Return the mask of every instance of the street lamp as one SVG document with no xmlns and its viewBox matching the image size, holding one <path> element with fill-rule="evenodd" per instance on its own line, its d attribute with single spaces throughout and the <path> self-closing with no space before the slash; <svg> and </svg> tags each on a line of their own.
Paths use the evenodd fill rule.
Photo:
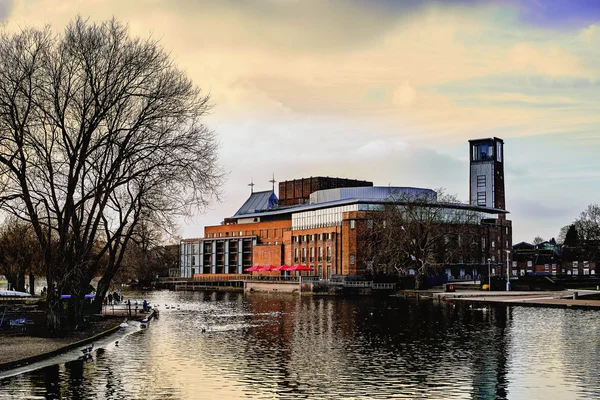
<svg viewBox="0 0 600 400">
<path fill-rule="evenodd" d="M 488 263 L 488 291 L 491 291 L 491 258 L 489 258 L 487 259 Z"/>
<path fill-rule="evenodd" d="M 510 277 L 509 262 L 510 254 L 510 250 L 506 248 L 506 291 L 510 291 L 511 290 Z"/>
</svg>

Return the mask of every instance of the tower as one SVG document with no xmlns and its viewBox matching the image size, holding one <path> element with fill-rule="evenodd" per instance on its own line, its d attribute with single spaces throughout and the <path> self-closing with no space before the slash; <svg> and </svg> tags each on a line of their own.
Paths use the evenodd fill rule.
<svg viewBox="0 0 600 400">
<path fill-rule="evenodd" d="M 504 142 L 501 138 L 492 138 L 469 140 L 470 158 L 470 203 L 475 205 L 505 210 L 505 195 L 503 146 Z"/>
</svg>

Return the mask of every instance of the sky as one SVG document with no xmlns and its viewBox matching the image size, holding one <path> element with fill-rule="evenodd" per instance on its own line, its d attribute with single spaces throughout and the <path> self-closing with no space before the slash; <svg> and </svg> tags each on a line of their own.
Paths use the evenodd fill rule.
<svg viewBox="0 0 600 400">
<path fill-rule="evenodd" d="M 204 225 L 213 225 L 234 214 L 251 192 L 248 184 L 253 179 L 255 191 L 270 189 L 272 176 L 278 181 L 311 176 L 334 176 L 370 180 L 376 185 L 442 188 L 468 202 L 468 139 L 497 136 L 505 140 L 506 205 L 513 224 L 513 243 L 557 236 L 561 227 L 573 221 L 588 204 L 600 202 L 600 1 L 594 0 L 405 0 L 222 0 L 218 1 L 166 0 L 0 0 L 0 19 L 11 29 L 49 24 L 58 32 L 78 14 L 97 22 L 114 17 L 129 24 L 132 35 L 157 37 L 176 63 L 211 97 L 214 107 L 204 122 L 219 135 L 220 161 L 227 174 L 222 200 L 196 216 L 181 220 L 180 234 L 184 237 L 201 237 Z"/>
</svg>

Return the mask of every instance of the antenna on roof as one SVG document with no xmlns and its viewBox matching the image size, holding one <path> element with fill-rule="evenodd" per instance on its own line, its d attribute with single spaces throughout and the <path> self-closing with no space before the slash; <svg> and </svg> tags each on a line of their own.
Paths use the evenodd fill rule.
<svg viewBox="0 0 600 400">
<path fill-rule="evenodd" d="M 274 186 L 276 182 L 276 180 L 274 178 L 274 172 L 272 178 L 269 182 L 272 183 L 272 189 L 274 192 Z"/>
<path fill-rule="evenodd" d="M 251 187 L 251 194 L 253 194 L 253 188 L 255 184 L 253 182 L 253 178 L 251 178 L 251 183 L 247 185 Z"/>
</svg>

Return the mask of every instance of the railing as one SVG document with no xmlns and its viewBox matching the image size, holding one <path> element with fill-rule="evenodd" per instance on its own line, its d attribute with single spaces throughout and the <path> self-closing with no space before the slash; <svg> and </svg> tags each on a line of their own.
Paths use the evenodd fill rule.
<svg viewBox="0 0 600 400">
<path fill-rule="evenodd" d="M 252 275 L 248 274 L 195 274 L 193 279 L 194 281 L 209 282 L 238 281 L 243 280 L 247 280 L 252 279 Z"/>
<path fill-rule="evenodd" d="M 301 281 L 304 282 L 316 282 L 320 281 L 320 277 L 318 276 L 301 276 Z"/>
<path fill-rule="evenodd" d="M 395 290 L 396 286 L 396 283 L 379 283 L 373 282 L 371 287 L 372 287 L 373 290 Z"/>
<path fill-rule="evenodd" d="M 257 276 L 253 276 L 245 280 L 256 282 L 299 282 L 301 277 L 297 276 L 279 276 L 259 275 L 255 275 Z"/>
<path fill-rule="evenodd" d="M 344 287 L 363 288 L 371 288 L 373 282 L 371 281 L 343 281 L 343 285 Z"/>
</svg>

